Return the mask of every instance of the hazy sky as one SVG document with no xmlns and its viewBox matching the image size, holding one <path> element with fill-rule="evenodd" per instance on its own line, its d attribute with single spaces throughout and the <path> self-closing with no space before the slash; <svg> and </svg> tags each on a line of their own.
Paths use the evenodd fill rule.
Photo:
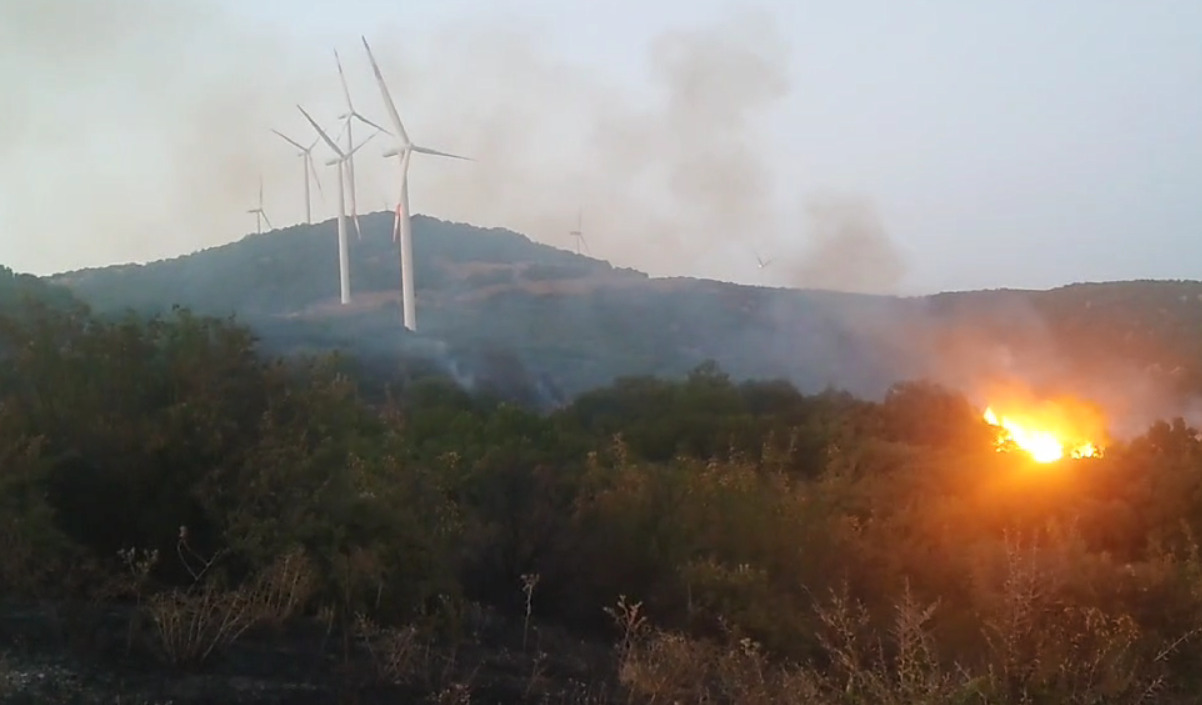
<svg viewBox="0 0 1202 705">
<path fill-rule="evenodd" d="M 297 101 L 330 125 L 341 101 L 331 48 L 341 52 L 357 108 L 382 122 L 385 118 L 358 36 L 372 40 L 414 141 L 478 157 L 473 165 L 414 159 L 411 192 L 415 212 L 512 229 L 565 248 L 580 203 L 593 254 L 658 275 L 683 274 L 752 282 L 917 293 L 948 289 L 1055 286 L 1076 281 L 1142 278 L 1202 278 L 1202 6 L 1197 0 L 763 1 L 755 12 L 712 1 L 630 0 L 305 0 L 5 0 L 0 7 L 0 263 L 33 273 L 174 256 L 241 237 L 253 229 L 256 180 L 264 176 L 267 214 L 278 227 L 303 218 L 300 161 L 269 127 L 310 140 Z M 394 206 L 396 165 L 381 158 L 386 135 L 359 153 L 359 199 L 363 213 Z M 319 165 L 325 199 L 314 204 L 322 220 L 334 214 L 335 174 Z M 751 248 L 778 260 L 758 273 Z"/>
</svg>

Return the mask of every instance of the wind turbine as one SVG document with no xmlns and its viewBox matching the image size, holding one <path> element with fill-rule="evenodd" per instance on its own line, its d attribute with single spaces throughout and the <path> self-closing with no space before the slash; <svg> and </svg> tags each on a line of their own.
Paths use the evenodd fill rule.
<svg viewBox="0 0 1202 705">
<path fill-rule="evenodd" d="M 248 209 L 247 213 L 252 213 L 256 215 L 256 234 L 262 234 L 262 223 L 266 222 L 269 228 L 273 227 L 267 217 L 263 208 L 263 183 L 261 175 L 259 179 L 258 204 L 256 208 Z"/>
<path fill-rule="evenodd" d="M 577 254 L 581 254 L 582 245 L 585 252 L 590 252 L 582 230 L 582 208 L 578 212 L 578 221 L 576 229 L 569 232 L 569 235 L 575 239 Z"/>
<path fill-rule="evenodd" d="M 774 260 L 773 256 L 766 259 L 760 256 L 753 246 L 751 249 L 756 260 L 757 268 L 761 274 L 760 273 L 761 283 L 764 279 L 765 275 L 764 271 Z"/>
<path fill-rule="evenodd" d="M 342 304 L 350 304 L 349 246 L 346 228 L 346 208 L 344 167 L 353 153 L 375 137 L 378 132 L 374 133 L 356 147 L 343 151 L 302 107 L 298 105 L 299 110 L 318 133 L 320 137 L 335 153 L 336 157 L 326 162 L 328 166 L 338 167 L 339 206 L 337 226 L 339 254 L 340 298 Z"/>
<path fill-rule="evenodd" d="M 320 137 L 316 138 L 307 148 L 278 130 L 272 129 L 275 134 L 298 149 L 302 158 L 304 175 L 304 192 L 306 219 L 306 224 L 312 224 L 310 185 L 310 175 L 316 184 L 320 195 L 322 191 L 319 179 L 313 164 L 312 151 L 319 141 Z"/>
<path fill-rule="evenodd" d="M 352 102 L 342 65 L 336 48 L 334 53 L 338 69 L 339 76 L 348 111 L 338 116 L 339 120 L 345 121 L 346 148 L 348 155 L 346 165 L 347 181 L 349 188 L 350 207 L 358 238 L 361 239 L 361 231 L 358 218 L 354 165 L 353 154 L 353 139 L 352 122 L 357 119 L 379 131 L 387 132 L 388 131 L 356 111 Z"/>
<path fill-rule="evenodd" d="M 469 158 L 416 145 L 409 139 L 375 58 L 365 37 L 361 38 L 371 64 L 396 137 L 399 141 L 399 146 L 384 153 L 384 158 L 397 156 L 401 169 L 401 183 L 394 223 L 394 239 L 399 239 L 399 245 L 402 285 L 403 326 L 412 331 L 416 331 L 416 310 L 414 272 L 412 250 L 411 212 L 409 207 L 408 186 L 408 168 L 413 152 L 470 161 Z"/>
<path fill-rule="evenodd" d="M 752 251 L 756 260 L 758 269 L 762 270 L 769 266 L 772 262 L 774 258 L 770 257 L 766 260 L 761 257 L 753 248 Z"/>
</svg>

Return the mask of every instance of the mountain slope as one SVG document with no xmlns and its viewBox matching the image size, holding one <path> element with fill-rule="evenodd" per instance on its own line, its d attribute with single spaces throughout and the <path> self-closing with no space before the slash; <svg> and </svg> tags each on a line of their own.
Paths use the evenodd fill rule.
<svg viewBox="0 0 1202 705">
<path fill-rule="evenodd" d="M 53 307 L 68 307 L 81 303 L 68 288 L 45 281 L 33 275 L 19 274 L 6 267 L 0 266 L 0 315 L 12 311 L 26 301 L 32 299 Z"/>
<path fill-rule="evenodd" d="M 336 238 L 333 221 L 275 231 L 171 260 L 72 272 L 51 278 L 102 311 L 128 307 L 150 311 L 181 304 L 205 313 L 238 315 L 283 349 L 348 347 L 358 354 L 386 358 L 402 350 L 424 351 L 470 379 L 463 359 L 508 359 L 499 369 L 528 369 L 568 395 L 632 374 L 678 375 L 711 358 L 736 377 L 784 377 L 811 391 L 831 384 L 874 397 L 901 378 L 930 377 L 971 391 L 994 379 L 1008 379 L 1095 396 L 1154 398 L 1156 405 L 1176 404 L 1202 388 L 1202 282 L 1134 282 L 1074 285 L 1046 292 L 1002 290 L 903 298 L 753 287 L 687 278 L 660 279 L 531 241 L 518 233 L 415 217 L 414 229 L 420 337 L 400 330 L 398 258 L 391 239 L 392 213 L 362 215 L 363 239 L 351 242 L 352 305 L 339 305 Z"/>
</svg>

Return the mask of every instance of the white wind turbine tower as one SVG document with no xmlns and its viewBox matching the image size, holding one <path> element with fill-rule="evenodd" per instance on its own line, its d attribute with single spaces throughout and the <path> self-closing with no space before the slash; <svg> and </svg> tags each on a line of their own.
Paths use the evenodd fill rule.
<svg viewBox="0 0 1202 705">
<path fill-rule="evenodd" d="M 263 222 L 266 222 L 270 229 L 272 226 L 264 211 L 263 192 L 263 183 L 261 175 L 259 179 L 258 202 L 257 208 L 248 209 L 247 213 L 252 213 L 256 215 L 256 233 L 261 235 Z"/>
<path fill-rule="evenodd" d="M 338 119 L 344 121 L 347 155 L 346 168 L 351 214 L 358 236 L 361 240 L 361 231 L 358 218 L 354 162 L 353 157 L 353 136 L 352 123 L 356 119 L 379 131 L 388 132 L 380 126 L 356 111 L 353 105 L 338 52 L 334 50 L 335 57 L 346 104 L 347 112 L 339 115 Z"/>
<path fill-rule="evenodd" d="M 320 137 L 314 139 L 313 143 L 306 147 L 276 129 L 271 131 L 300 151 L 299 156 L 301 156 L 304 174 L 304 195 L 306 219 L 306 224 L 312 224 L 310 184 L 310 175 L 320 194 L 322 190 L 321 185 L 313 163 L 312 151 L 319 141 Z"/>
<path fill-rule="evenodd" d="M 582 227 L 582 208 L 578 212 L 578 220 L 576 229 L 569 232 L 569 236 L 575 239 L 576 254 L 581 254 L 582 249 L 590 254 L 587 242 L 585 239 Z"/>
<path fill-rule="evenodd" d="M 416 145 L 408 137 L 378 65 L 365 37 L 361 38 L 371 64 L 396 137 L 399 141 L 399 146 L 384 153 L 383 157 L 397 156 L 401 167 L 401 180 L 400 191 L 394 224 L 394 239 L 399 239 L 399 244 L 402 284 L 402 305 L 404 326 L 411 331 L 416 331 L 416 311 L 414 270 L 412 250 L 411 213 L 409 206 L 408 187 L 408 168 L 413 152 L 462 160 L 473 161 L 468 158 Z"/>
<path fill-rule="evenodd" d="M 337 221 L 340 285 L 340 302 L 345 305 L 350 303 L 349 247 L 346 225 L 346 186 L 344 176 L 344 166 L 353 153 L 375 137 L 378 132 L 374 133 L 356 147 L 343 151 L 302 107 L 298 106 L 300 111 L 318 133 L 320 137 L 335 153 L 336 157 L 325 163 L 330 166 L 336 166 L 338 170 L 339 207 Z"/>
</svg>

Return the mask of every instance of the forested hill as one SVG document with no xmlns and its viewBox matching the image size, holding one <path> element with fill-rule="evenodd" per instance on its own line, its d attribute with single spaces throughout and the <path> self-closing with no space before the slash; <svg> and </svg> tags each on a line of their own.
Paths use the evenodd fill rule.
<svg viewBox="0 0 1202 705">
<path fill-rule="evenodd" d="M 16 313 L 23 309 L 26 302 L 30 300 L 57 307 L 68 306 L 79 302 L 73 294 L 66 288 L 54 285 L 32 275 L 17 273 L 6 267 L 0 265 L 0 314 L 9 314 Z"/>
<path fill-rule="evenodd" d="M 397 253 L 391 238 L 392 213 L 363 215 L 363 240 L 351 239 L 353 304 L 339 306 L 335 222 L 273 231 L 171 260 L 71 272 L 51 278 L 99 310 L 160 310 L 179 303 L 200 313 L 237 314 L 269 342 L 286 349 L 346 348 L 357 355 L 386 359 L 409 346 L 438 358 L 467 379 L 481 362 L 526 373 L 568 397 L 625 375 L 682 375 L 709 358 L 737 378 L 785 377 L 809 391 L 832 385 L 875 397 L 900 378 L 933 377 L 963 388 L 984 377 L 1016 375 L 1038 384 L 1092 385 L 1131 377 L 1178 395 L 1202 389 L 1202 282 L 1132 282 L 1074 285 L 1050 291 L 984 291 L 908 299 L 746 286 L 685 278 L 659 279 L 532 241 L 517 233 L 415 217 L 414 234 L 421 337 L 409 336 L 399 330 Z"/>
</svg>

